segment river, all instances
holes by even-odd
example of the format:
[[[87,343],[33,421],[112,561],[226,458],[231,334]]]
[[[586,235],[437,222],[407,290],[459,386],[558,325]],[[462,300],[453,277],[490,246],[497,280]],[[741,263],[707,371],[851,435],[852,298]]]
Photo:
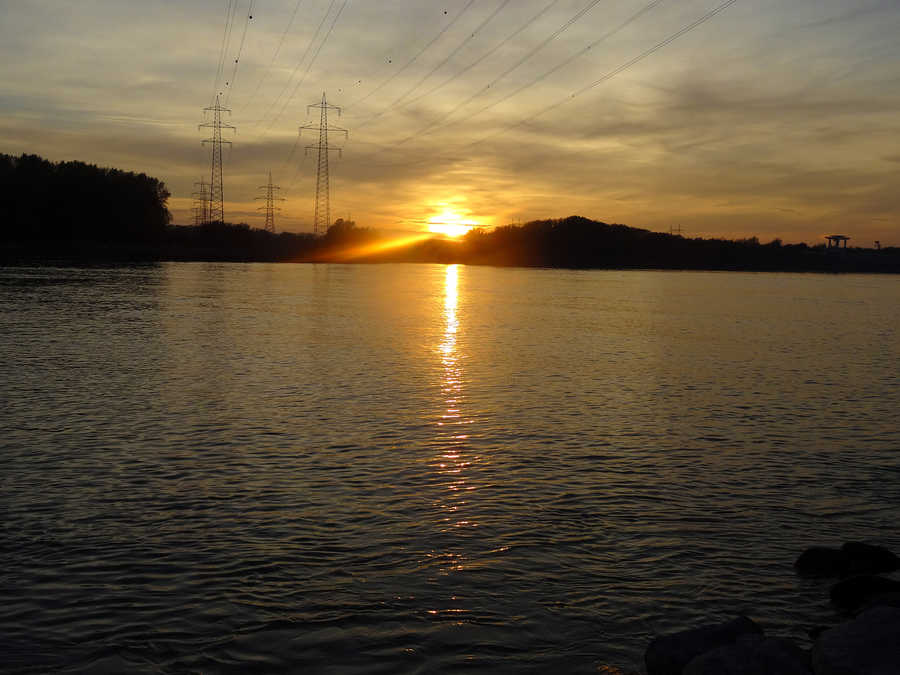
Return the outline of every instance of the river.
[[[774,634],[808,642],[806,628],[834,619],[823,583],[796,578],[791,563],[806,546],[860,539],[900,549],[900,282],[891,276],[517,269],[432,265],[313,265],[175,263],[128,267],[0,267],[0,505],[2,512],[0,635],[9,672],[248,673],[547,673],[641,672],[643,650],[653,635],[746,612]]]

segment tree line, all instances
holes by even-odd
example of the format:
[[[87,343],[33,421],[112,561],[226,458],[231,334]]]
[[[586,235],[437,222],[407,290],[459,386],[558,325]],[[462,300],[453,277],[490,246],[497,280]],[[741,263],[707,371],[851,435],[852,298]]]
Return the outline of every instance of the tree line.
[[[64,257],[90,259],[333,262],[426,262],[576,268],[600,268],[900,272],[900,248],[827,250],[824,245],[784,244],[777,239],[763,245],[755,238],[737,240],[692,238],[592,220],[583,217],[537,220],[521,225],[507,225],[488,231],[476,228],[457,241],[431,237],[400,248],[388,245],[392,235],[356,225],[353,221],[338,219],[322,237],[307,233],[273,233],[244,224],[215,222],[194,226],[172,225],[167,203],[170,194],[163,182],[150,176],[73,161],[54,163],[32,154],[16,157],[0,154],[0,241],[4,246],[4,258]]]
[[[36,155],[24,154],[18,157],[0,154],[0,236],[3,242],[64,244],[68,242],[155,243],[164,239],[171,217],[166,204],[170,194],[163,182],[150,176],[74,161],[51,162]]]

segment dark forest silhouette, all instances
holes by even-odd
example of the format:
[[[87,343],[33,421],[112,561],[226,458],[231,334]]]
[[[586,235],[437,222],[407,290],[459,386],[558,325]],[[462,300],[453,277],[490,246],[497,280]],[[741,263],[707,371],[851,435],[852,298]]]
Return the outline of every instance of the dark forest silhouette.
[[[164,183],[150,176],[73,161],[54,163],[35,155],[12,156],[0,154],[0,235],[3,243],[18,242],[62,244],[66,242],[139,243],[145,244],[158,243],[165,238],[171,217],[167,207],[169,193]]]
[[[475,229],[456,241],[433,236],[404,246],[389,246],[392,236],[338,218],[324,236],[283,232],[276,234],[244,224],[216,222],[195,226],[170,225],[171,216],[167,208],[169,193],[164,183],[153,177],[73,161],[54,163],[34,155],[0,155],[0,242],[5,260],[181,260],[319,262],[430,262],[543,267],[743,270],[900,272],[900,248],[890,247],[878,250],[857,248],[827,250],[825,245],[784,244],[778,239],[762,245],[756,238],[735,240],[691,238],[596,221],[577,216],[499,227],[490,231]]]

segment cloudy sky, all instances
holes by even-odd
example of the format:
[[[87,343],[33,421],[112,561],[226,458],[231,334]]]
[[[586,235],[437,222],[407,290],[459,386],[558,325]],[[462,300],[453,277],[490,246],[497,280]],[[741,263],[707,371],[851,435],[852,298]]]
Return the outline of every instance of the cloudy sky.
[[[332,217],[350,217],[362,225],[410,230],[446,210],[487,226],[575,214],[662,231],[680,226],[685,234],[819,242],[824,233],[848,233],[858,245],[900,244],[900,4],[897,0],[444,0],[257,0],[197,0],[0,0],[0,153],[36,153],[53,160],[73,159],[149,173],[168,183],[175,223],[190,223],[193,183],[210,175],[209,154],[197,125],[219,91],[237,129],[225,163],[225,219],[262,225],[256,197],[270,170],[285,199],[278,229],[310,231],[314,205],[316,157],[303,149],[317,140],[314,133],[298,137],[298,126],[319,120],[306,109],[326,92],[328,102],[344,109],[328,121],[350,131],[330,139],[344,151],[331,157]]]

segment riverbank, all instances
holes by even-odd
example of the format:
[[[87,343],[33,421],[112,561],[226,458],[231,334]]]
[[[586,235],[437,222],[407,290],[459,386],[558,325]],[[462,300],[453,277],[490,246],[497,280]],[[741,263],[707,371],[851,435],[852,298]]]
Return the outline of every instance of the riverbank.
[[[504,226],[490,231],[474,230],[456,240],[427,234],[403,237],[356,226],[351,222],[337,221],[324,236],[283,232],[278,234],[242,225],[215,222],[197,226],[170,226],[157,236],[138,240],[22,240],[5,242],[0,249],[0,261],[7,263],[70,260],[78,262],[193,261],[220,262],[408,262],[578,269],[642,269],[859,273],[900,273],[900,248],[829,248],[824,245],[784,244],[777,239],[763,245],[755,238],[737,240],[690,238],[571,216],[563,219],[534,221],[520,226]]]
[[[843,617],[842,622],[829,626],[811,625],[807,630],[814,642],[808,651],[787,638],[767,636],[764,628],[747,616],[740,616],[728,622],[706,625],[655,638],[645,652],[646,675],[897,675],[900,670],[900,581],[886,576],[900,569],[900,559],[885,548],[849,541],[840,548],[812,547],[803,552],[794,564],[797,574],[823,580],[823,590],[829,579],[841,579],[830,587],[830,600]]]
[[[422,263],[483,265],[498,267],[581,269],[633,269],[685,271],[802,272],[872,274],[900,274],[900,253],[850,250],[836,254],[813,249],[799,261],[775,263],[769,261],[757,263],[728,261],[717,259],[706,264],[698,263],[680,265],[675,262],[606,261],[602,264],[544,264],[512,257],[467,255],[456,242],[447,243],[434,239],[423,246],[412,246],[409,250],[366,254],[350,258],[325,252],[309,255],[285,255],[270,247],[254,248],[233,248],[210,245],[186,247],[168,245],[106,244],[91,242],[75,242],[56,245],[38,244],[13,244],[0,247],[0,265],[78,265],[170,262],[303,263],[355,263],[370,264],[403,262]]]

